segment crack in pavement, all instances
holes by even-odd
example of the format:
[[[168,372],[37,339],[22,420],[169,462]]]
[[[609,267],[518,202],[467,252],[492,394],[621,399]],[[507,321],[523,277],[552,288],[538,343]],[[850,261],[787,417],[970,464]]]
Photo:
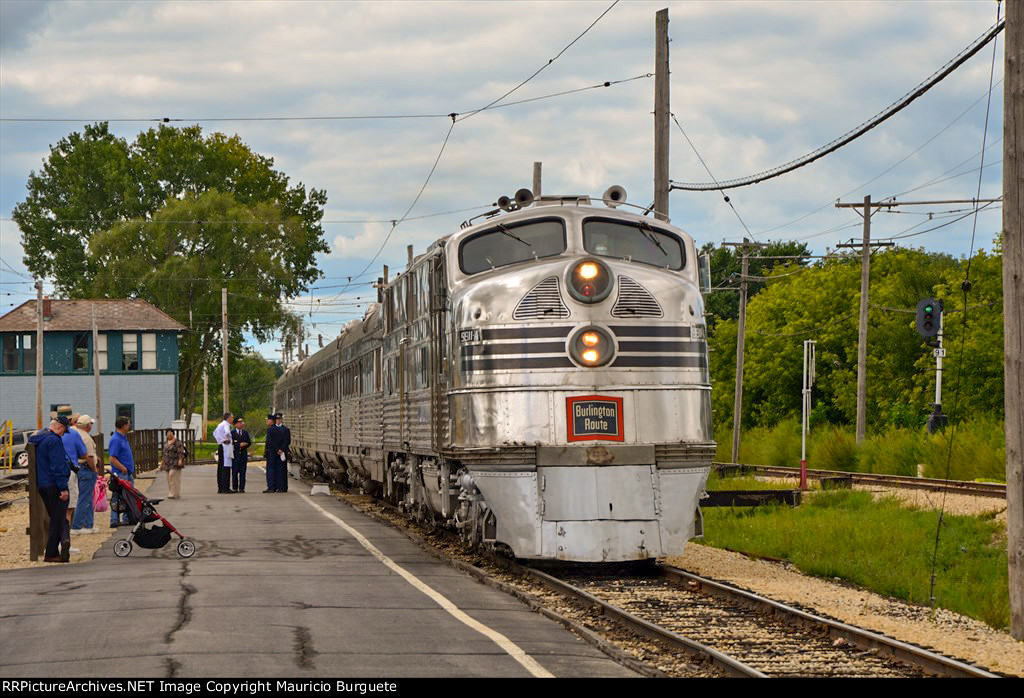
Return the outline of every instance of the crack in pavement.
[[[302,669],[314,669],[313,658],[320,654],[312,648],[312,637],[309,628],[297,625],[294,629],[294,641],[293,646],[295,654],[295,662],[298,667]]]
[[[178,671],[182,668],[182,664],[170,657],[165,657],[165,662],[167,669],[167,674],[166,678],[171,679],[178,678]]]
[[[182,562],[181,584],[182,594],[179,599],[178,608],[178,619],[175,625],[165,636],[163,642],[170,645],[173,641],[173,635],[190,622],[192,615],[192,611],[189,601],[189,597],[197,592],[197,589],[184,581],[190,572],[188,562]]]

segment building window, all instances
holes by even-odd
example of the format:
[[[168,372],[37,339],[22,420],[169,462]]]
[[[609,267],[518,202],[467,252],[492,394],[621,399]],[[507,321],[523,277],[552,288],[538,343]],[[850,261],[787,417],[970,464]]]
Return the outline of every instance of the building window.
[[[107,354],[107,335],[103,334],[99,334],[98,337],[97,349],[98,355],[97,359],[100,371],[106,371],[108,367]]]
[[[89,335],[86,333],[76,333],[73,338],[73,371],[88,371],[90,366],[89,355]]]
[[[134,404],[116,404],[115,415],[115,419],[122,416],[126,417],[130,420],[133,430],[135,425],[134,412]]]
[[[16,335],[11,333],[2,336],[2,367],[4,372],[16,372],[35,373],[35,352],[33,335],[29,334]]]
[[[139,370],[138,340],[138,335],[125,333],[122,337],[122,371],[135,371]]]
[[[142,345],[142,362],[141,366],[142,370],[156,370],[157,366],[156,351],[156,335],[153,333],[146,333],[141,335]]]

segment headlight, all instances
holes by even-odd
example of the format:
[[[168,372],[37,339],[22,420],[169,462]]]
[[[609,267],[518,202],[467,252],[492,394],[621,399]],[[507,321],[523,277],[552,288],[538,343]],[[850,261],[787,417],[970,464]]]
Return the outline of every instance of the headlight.
[[[595,303],[605,299],[611,292],[613,284],[613,277],[609,269],[601,261],[594,259],[584,259],[569,268],[567,287],[575,300],[586,303]]]
[[[570,340],[569,347],[573,359],[579,364],[586,367],[595,367],[607,364],[613,357],[615,352],[614,343],[609,333],[599,327],[586,327],[577,331]]]

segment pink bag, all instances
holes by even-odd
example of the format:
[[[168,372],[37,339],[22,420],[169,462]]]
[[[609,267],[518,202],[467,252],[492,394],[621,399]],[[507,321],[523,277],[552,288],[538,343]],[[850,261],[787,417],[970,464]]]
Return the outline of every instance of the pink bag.
[[[96,481],[93,498],[94,508],[94,512],[102,512],[107,511],[108,507],[107,498],[107,482],[101,477]]]

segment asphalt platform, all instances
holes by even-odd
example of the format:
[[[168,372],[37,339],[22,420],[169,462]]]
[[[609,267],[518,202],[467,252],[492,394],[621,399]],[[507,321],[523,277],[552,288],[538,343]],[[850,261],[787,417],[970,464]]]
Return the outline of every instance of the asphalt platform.
[[[261,467],[250,466],[246,494],[217,495],[214,466],[191,466],[184,470],[181,499],[160,502],[158,511],[197,545],[191,559],[178,558],[176,536],[164,549],[148,550],[135,547],[127,558],[114,557],[115,534],[91,561],[0,572],[0,677],[243,678],[286,677],[626,677],[634,674],[517,600],[487,586],[433,558],[399,532],[356,511],[331,496],[309,496],[310,487],[290,478],[287,494],[262,494],[266,481]],[[166,496],[166,480],[161,473],[146,494],[152,498]],[[108,514],[97,515],[97,524],[106,525]]]

